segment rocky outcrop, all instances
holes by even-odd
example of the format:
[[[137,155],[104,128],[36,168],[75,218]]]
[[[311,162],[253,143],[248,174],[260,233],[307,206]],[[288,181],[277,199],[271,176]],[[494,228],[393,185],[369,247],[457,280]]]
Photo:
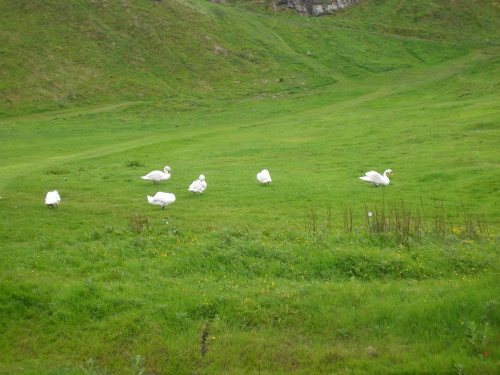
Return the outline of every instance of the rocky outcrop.
[[[294,9],[302,14],[306,15],[319,16],[326,14],[331,14],[338,10],[340,10],[352,5],[359,3],[360,0],[275,0],[273,7],[275,11],[279,11],[283,7]]]
[[[294,9],[304,15],[320,16],[326,14],[331,14],[337,11],[358,3],[363,0],[271,0],[268,4],[270,3],[275,11],[279,11],[285,9],[285,8]],[[213,3],[226,4],[226,0],[206,0]]]

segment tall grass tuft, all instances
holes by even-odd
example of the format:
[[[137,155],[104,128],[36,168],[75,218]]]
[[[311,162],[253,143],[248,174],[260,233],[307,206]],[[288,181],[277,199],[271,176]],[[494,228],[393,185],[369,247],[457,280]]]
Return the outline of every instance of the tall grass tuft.
[[[466,330],[466,334],[468,346],[471,351],[476,354],[483,354],[486,356],[488,355],[487,346],[489,342],[490,330],[490,325],[488,321],[483,324],[478,324],[474,321],[470,321],[465,324]]]
[[[127,167],[132,168],[144,167],[145,165],[144,163],[138,160],[132,160],[130,159],[126,161],[125,164]]]
[[[399,244],[409,248],[412,243],[419,244],[424,236],[440,237],[443,241],[447,235],[453,235],[459,237],[476,237],[480,234],[484,234],[488,233],[488,226],[484,216],[468,214],[465,210],[461,214],[457,209],[457,215],[458,227],[453,226],[452,219],[446,220],[446,216],[443,201],[434,200],[433,207],[432,223],[424,222],[424,206],[421,199],[421,205],[413,212],[402,199],[398,202],[390,202],[386,204],[384,199],[380,205],[375,205],[372,210],[368,210],[368,205],[365,204],[366,226],[366,232],[371,236],[376,236],[382,238],[390,238]],[[350,231],[347,211],[344,210],[344,228],[346,231]]]
[[[434,203],[433,212],[434,232],[436,235],[440,235],[444,236],[446,232],[446,223],[444,211],[444,204],[443,200],[439,201],[435,198]]]
[[[326,222],[326,228],[327,230],[331,230],[332,228],[332,215],[331,204],[329,204],[327,205]]]
[[[207,340],[209,333],[209,329],[208,324],[204,324],[203,327],[201,338],[201,343],[200,352],[202,356],[205,356],[208,351]]]
[[[473,215],[467,212],[462,204],[463,225],[462,229],[461,224],[460,218],[461,214],[457,207],[458,229],[460,233],[463,233],[470,237],[474,237],[481,233],[488,233],[488,226],[484,215]]]
[[[324,219],[324,222],[320,220],[318,213],[315,207],[311,207],[310,209],[305,211],[304,216],[304,231],[311,234],[316,235],[324,231],[332,231],[332,215],[331,204],[328,204],[326,210],[326,215]]]
[[[305,212],[304,217],[304,230],[307,232],[311,233],[316,234],[318,230],[318,216],[316,211],[314,207],[311,207],[310,210]]]
[[[144,374],[145,369],[143,365],[145,359],[141,355],[137,355],[135,356],[130,358],[131,365],[132,371],[131,371],[133,375],[140,375]]]
[[[433,200],[432,216],[426,220],[423,199],[417,207],[411,210],[409,205],[403,199],[386,203],[384,198],[380,204],[375,204],[370,208],[366,203],[364,207],[365,223],[361,229],[373,239],[377,238],[385,242],[389,241],[408,249],[412,246],[421,244],[424,239],[430,240],[434,239],[441,242],[445,241],[447,236],[451,236],[470,240],[489,233],[487,221],[484,215],[475,215],[468,213],[463,207],[462,212],[457,209],[456,218],[449,216],[445,212],[443,201]],[[333,231],[331,206],[328,204],[325,218],[320,217],[316,208],[312,207],[304,213],[304,232],[317,236],[318,234]],[[350,235],[356,228],[356,216],[351,205],[344,205],[342,214],[343,224],[343,232]]]
[[[353,229],[353,213],[352,206],[348,206],[350,207],[348,208],[344,205],[343,212],[343,217],[344,231],[347,233],[351,233]]]
[[[149,223],[148,219],[145,215],[139,214],[134,214],[130,216],[129,221],[129,227],[134,234],[139,235],[143,232],[148,232],[149,230]]]

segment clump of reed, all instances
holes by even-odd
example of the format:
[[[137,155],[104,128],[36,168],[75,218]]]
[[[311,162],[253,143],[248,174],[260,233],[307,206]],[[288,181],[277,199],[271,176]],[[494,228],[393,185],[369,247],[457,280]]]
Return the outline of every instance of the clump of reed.
[[[143,232],[148,232],[149,230],[149,223],[148,219],[145,215],[139,214],[132,214],[129,219],[129,227],[134,234],[139,235]]]
[[[384,199],[381,204],[373,206],[371,211],[365,203],[366,231],[371,236],[386,236],[393,237],[397,243],[408,247],[411,239],[416,242],[420,241],[425,232],[425,226],[422,217],[422,211],[418,208],[413,212],[409,209],[403,200],[396,203],[393,202],[386,205]]]
[[[322,231],[328,231],[332,229],[332,213],[331,206],[332,205],[328,204],[326,210],[326,216],[324,221],[318,221],[318,214],[315,208],[313,207],[306,211],[304,215],[304,231],[311,233],[315,235]]]
[[[455,217],[448,217],[445,213],[444,204],[443,200],[434,200],[432,210],[431,222],[424,219],[425,213],[423,200],[421,199],[419,205],[412,211],[404,201],[385,203],[384,199],[381,204],[373,206],[371,211],[365,203],[366,226],[365,226],[367,233],[372,236],[390,236],[394,238],[396,242],[407,247],[410,245],[411,241],[419,243],[424,236],[431,236],[444,238],[448,235],[453,235],[459,237],[475,237],[488,232],[488,227],[484,216],[474,215],[467,212],[462,205],[462,211],[457,209],[457,213]]]
[[[304,230],[311,233],[316,234],[318,230],[318,215],[315,208],[311,206],[310,210],[306,210],[304,214]]]
[[[474,215],[468,212],[463,205],[457,210],[455,215],[446,215],[443,200],[434,199],[431,210],[427,214],[423,200],[421,198],[419,204],[412,208],[403,200],[387,202],[383,199],[381,203],[372,205],[364,204],[364,225],[359,225],[359,213],[354,212],[353,205],[343,206],[343,231],[348,234],[353,232],[357,227],[369,236],[375,238],[390,240],[400,245],[408,247],[412,244],[421,242],[423,238],[438,238],[443,240],[448,236],[461,237],[471,239],[488,232],[488,226],[484,215]],[[321,219],[317,210],[313,207],[306,211],[304,217],[304,230],[315,235],[332,229],[332,207],[328,205],[325,219]]]

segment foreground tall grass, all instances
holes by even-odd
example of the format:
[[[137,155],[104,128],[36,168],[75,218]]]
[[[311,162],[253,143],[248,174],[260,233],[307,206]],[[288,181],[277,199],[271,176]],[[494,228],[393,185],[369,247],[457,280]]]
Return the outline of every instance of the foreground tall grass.
[[[409,248],[391,241],[382,241],[366,231],[319,230],[315,233],[290,228],[250,233],[243,229],[216,231],[201,234],[189,233],[166,224],[160,228],[149,228],[146,216],[132,215],[127,226],[98,228],[87,235],[69,242],[47,237],[36,240],[36,248],[3,254],[1,338],[3,371],[56,374],[154,373],[175,374],[210,373],[317,374],[326,372],[367,374],[406,373],[494,374],[498,371],[500,308],[498,278],[498,243],[494,235],[486,233],[472,237],[464,233],[449,233],[445,237],[423,235],[417,248]]]

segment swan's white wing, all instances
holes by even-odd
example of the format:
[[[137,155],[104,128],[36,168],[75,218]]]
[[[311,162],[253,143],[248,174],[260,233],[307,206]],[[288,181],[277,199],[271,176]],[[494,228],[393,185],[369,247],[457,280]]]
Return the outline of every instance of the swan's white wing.
[[[359,179],[367,182],[372,182],[370,177],[366,176],[361,176],[363,177],[359,177]]]
[[[367,176],[375,178],[381,177],[383,176],[379,173],[375,171],[368,171],[370,172],[366,172],[365,176]]]
[[[167,204],[170,204],[174,202],[175,200],[176,199],[174,194],[171,193],[157,192],[154,198],[157,200],[158,200]]]
[[[158,181],[162,180],[170,178],[168,177],[170,176],[161,171],[157,170],[151,172],[146,175],[141,177],[142,178],[148,180]]]
[[[194,193],[201,193],[203,190],[202,186],[199,180],[197,180],[192,182],[188,189],[188,191],[190,191]]]
[[[390,182],[388,178],[383,176],[379,173],[375,171],[369,171],[363,177],[359,177],[361,180],[372,183],[376,185],[386,185]]]
[[[376,175],[374,174],[369,176],[371,180],[374,184],[381,185],[385,185],[387,181],[386,180],[381,174],[377,173]]]
[[[152,180],[160,176],[161,176],[162,171],[153,171],[144,176],[141,176],[141,178],[149,180]]]
[[[205,181],[197,180],[196,180],[189,186],[188,191],[190,191],[194,193],[203,193],[203,192],[206,188],[207,184]]]
[[[50,205],[60,204],[61,199],[57,191],[51,191],[46,194],[45,203],[45,204]]]
[[[144,176],[141,176],[142,179],[148,180],[156,182],[164,181],[169,179],[170,178],[170,174],[167,174],[161,171],[155,170],[157,171],[153,171]]]
[[[157,192],[154,197],[152,197],[148,195],[147,198],[149,203],[156,205],[163,206],[163,207],[174,202],[175,200],[175,195],[171,193]]]
[[[262,183],[268,183],[272,181],[270,175],[269,171],[268,170],[264,170],[257,174],[257,179]]]

